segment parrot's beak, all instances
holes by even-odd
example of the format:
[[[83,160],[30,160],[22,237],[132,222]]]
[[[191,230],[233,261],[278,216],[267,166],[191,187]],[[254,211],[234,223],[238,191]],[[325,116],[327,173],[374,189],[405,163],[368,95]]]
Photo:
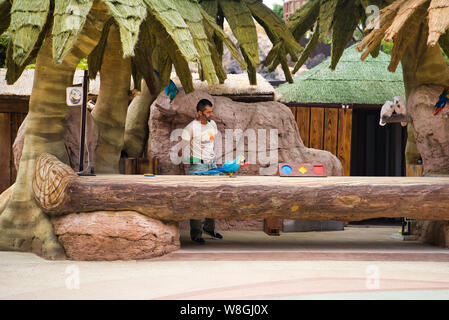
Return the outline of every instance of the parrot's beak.
[[[240,165],[240,167],[244,167],[250,164],[249,163],[249,162],[246,161],[246,159],[242,162],[244,163]]]

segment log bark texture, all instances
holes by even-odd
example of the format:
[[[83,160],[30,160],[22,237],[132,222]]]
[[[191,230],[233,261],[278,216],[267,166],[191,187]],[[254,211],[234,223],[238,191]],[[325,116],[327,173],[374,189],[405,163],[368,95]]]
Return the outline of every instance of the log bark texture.
[[[235,179],[224,176],[159,176],[153,177],[118,175],[102,175],[94,177],[78,177],[71,168],[48,154],[42,154],[37,163],[33,184],[36,200],[48,215],[57,216],[69,213],[105,210],[133,210],[159,220],[178,221],[208,217],[219,219],[227,218],[240,219],[267,218],[271,217],[310,220],[329,220],[352,221],[383,217],[405,217],[424,220],[449,220],[449,179],[432,177],[342,177],[312,178],[265,176],[239,176]]]

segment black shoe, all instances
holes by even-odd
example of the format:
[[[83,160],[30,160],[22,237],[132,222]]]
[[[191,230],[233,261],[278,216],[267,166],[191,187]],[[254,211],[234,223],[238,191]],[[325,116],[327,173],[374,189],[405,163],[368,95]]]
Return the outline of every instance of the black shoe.
[[[198,238],[192,238],[191,240],[196,243],[201,244],[205,244],[205,240],[201,237],[196,237]]]
[[[214,230],[212,231],[210,231],[206,230],[203,226],[203,231],[213,237],[213,238],[222,239],[223,237],[222,235]]]

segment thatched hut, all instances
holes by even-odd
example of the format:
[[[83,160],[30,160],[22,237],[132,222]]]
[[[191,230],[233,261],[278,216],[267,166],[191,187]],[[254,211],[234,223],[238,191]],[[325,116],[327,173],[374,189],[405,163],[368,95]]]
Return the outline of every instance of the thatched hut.
[[[283,84],[276,89],[277,99],[290,107],[297,120],[298,127],[302,139],[308,147],[327,150],[336,155],[341,161],[346,175],[405,175],[405,166],[404,151],[406,139],[406,129],[397,124],[389,124],[384,127],[379,126],[380,109],[387,100],[392,100],[394,96],[405,96],[401,65],[395,73],[386,72],[391,57],[381,52],[377,58],[368,57],[365,61],[360,61],[360,55],[354,45],[346,49],[335,71],[329,69],[330,59],[295,78],[292,84]]]

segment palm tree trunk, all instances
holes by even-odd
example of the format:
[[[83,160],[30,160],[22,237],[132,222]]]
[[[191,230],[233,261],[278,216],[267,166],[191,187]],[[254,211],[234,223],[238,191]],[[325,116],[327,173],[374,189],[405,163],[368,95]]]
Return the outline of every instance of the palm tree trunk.
[[[141,156],[145,145],[145,141],[148,137],[148,120],[150,112],[150,106],[157,96],[151,94],[144,79],[141,82],[141,92],[132,101],[129,106],[126,120],[124,142],[124,146],[123,150],[126,152],[127,156],[137,158]]]
[[[50,259],[65,258],[65,253],[53,231],[53,227],[49,219],[36,204],[32,187],[36,157],[45,152],[53,154],[63,162],[68,163],[68,157],[64,143],[64,118],[67,112],[66,99],[66,87],[72,85],[74,72],[79,61],[90,53],[100,38],[101,32],[97,29],[104,21],[97,17],[97,13],[103,10],[95,3],[85,25],[74,47],[61,64],[56,64],[52,57],[52,38],[48,36],[37,57],[32,94],[30,98],[29,111],[27,119],[25,140],[16,181],[6,206],[0,216],[0,249],[5,250],[30,251]]]
[[[420,31],[419,36],[413,39],[411,44],[407,48],[402,59],[402,64],[404,79],[404,83],[407,102],[416,90],[422,86],[426,86],[443,87],[449,85],[449,69],[442,55],[440,46],[438,44],[433,47],[427,47],[428,28],[424,23]],[[421,155],[415,138],[419,133],[415,131],[414,126],[410,123],[407,128],[408,138],[406,148],[406,162],[409,164],[416,163],[419,158],[426,158],[426,155]],[[411,115],[412,119],[417,117],[414,115],[415,109],[408,106],[407,112]],[[441,159],[442,164],[448,161],[449,159]],[[442,121],[436,117],[429,120]],[[424,153],[426,149],[420,148]],[[428,117],[432,117],[430,111]],[[435,97],[435,102],[437,101],[437,97]]]
[[[96,171],[99,173],[119,173],[119,165],[120,157],[124,142],[124,131],[129,99],[129,93],[131,74],[131,62],[129,58],[123,58],[122,44],[121,44],[119,32],[116,26],[112,24],[108,37],[100,73],[101,82],[99,95],[94,109],[92,115],[97,125],[99,132],[98,143],[96,151]]]

